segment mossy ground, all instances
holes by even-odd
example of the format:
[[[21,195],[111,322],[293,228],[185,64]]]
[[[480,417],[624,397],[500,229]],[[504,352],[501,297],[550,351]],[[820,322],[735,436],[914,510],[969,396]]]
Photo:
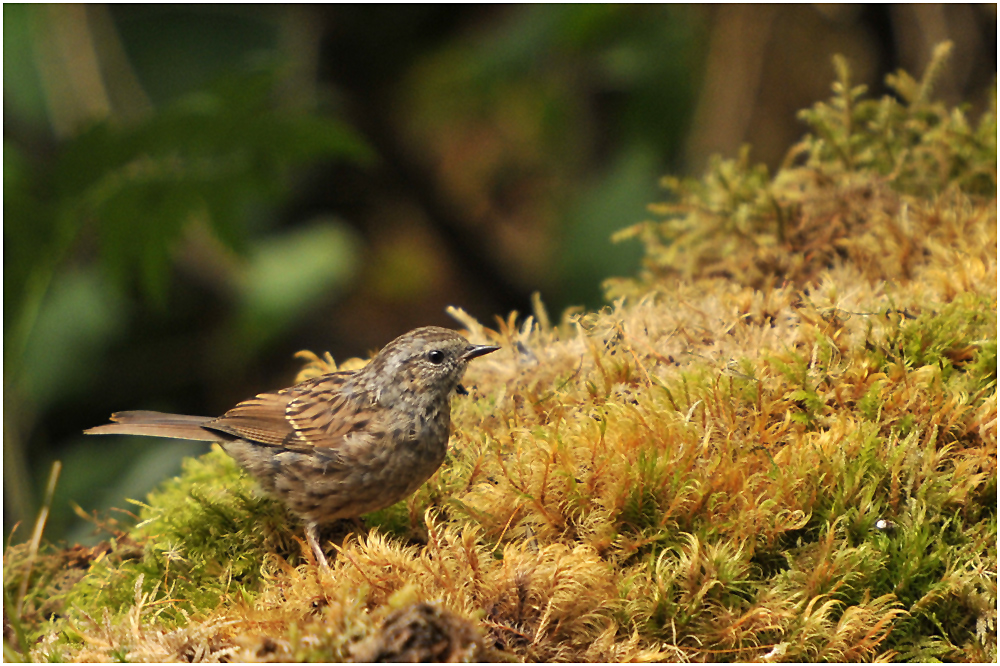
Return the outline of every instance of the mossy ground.
[[[813,129],[774,177],[741,159],[717,162],[701,181],[671,181],[676,200],[656,209],[667,218],[629,229],[647,243],[646,268],[638,278],[608,284],[611,307],[552,323],[541,305],[518,326],[514,315],[491,330],[455,310],[472,341],[501,343],[504,349],[471,365],[466,382],[471,395],[455,399],[450,457],[429,482],[408,500],[329,535],[332,572],[325,574],[312,563],[299,526],[278,503],[259,496],[252,482],[218,449],[194,460],[138,508],[139,526],[93,550],[46,550],[32,560],[25,546],[9,548],[4,559],[6,656],[74,660],[341,660],[406,659],[766,661],[944,660],[996,661],[997,540],[996,108],[973,127],[962,112],[931,101],[930,89],[944,51],[922,81],[895,76],[899,99],[866,100],[841,62],[833,100],[803,113]],[[320,372],[333,362],[312,356],[304,374]],[[34,570],[23,601],[17,593],[29,560]]]

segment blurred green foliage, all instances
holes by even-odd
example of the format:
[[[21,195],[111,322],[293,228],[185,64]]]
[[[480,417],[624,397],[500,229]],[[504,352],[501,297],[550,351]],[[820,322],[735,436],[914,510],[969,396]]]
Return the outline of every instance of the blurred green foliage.
[[[32,501],[24,446],[34,427],[34,417],[60,401],[70,401],[99,382],[108,347],[125,334],[135,296],[163,311],[168,305],[172,266],[183,246],[199,242],[215,249],[214,262],[228,263],[229,286],[238,294],[228,336],[244,358],[307,313],[310,300],[350,281],[358,268],[356,236],[335,218],[321,219],[292,233],[272,233],[274,210],[289,197],[297,170],[324,159],[369,165],[375,155],[356,131],[342,121],[282,98],[283,71],[275,56],[247,65],[195,83],[194,89],[176,90],[159,106],[130,120],[112,115],[81,122],[78,129],[63,137],[45,137],[33,132],[11,132],[4,141],[4,300],[5,478],[12,503],[5,502],[5,520],[30,518]],[[9,90],[16,119],[35,125],[46,111],[37,94],[48,85],[33,66],[32,43],[58,22],[57,9],[6,6],[4,30],[15,58],[5,58],[5,96]],[[90,466],[73,454],[82,467],[70,471],[103,488],[115,469],[99,454]],[[122,454],[126,448],[112,443],[97,449]],[[162,454],[147,446],[145,455],[162,461]],[[191,449],[180,447],[170,457],[174,459]]]
[[[641,254],[634,247],[608,246],[607,238],[617,226],[642,217],[660,173],[679,169],[697,92],[707,29],[704,13],[691,6],[541,5],[508,9],[487,32],[457,39],[419,61],[404,86],[413,116],[404,121],[412,143],[425,155],[422,161],[435,169],[442,186],[463,212],[469,226],[500,241],[499,250],[532,279],[531,289],[542,289],[557,310],[572,304],[598,308],[603,301],[596,275],[628,274]]]

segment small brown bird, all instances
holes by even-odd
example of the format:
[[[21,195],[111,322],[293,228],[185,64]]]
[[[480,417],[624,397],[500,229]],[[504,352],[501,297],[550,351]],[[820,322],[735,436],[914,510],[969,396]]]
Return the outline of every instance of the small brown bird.
[[[241,403],[218,418],[169,414],[149,411],[129,411],[112,414],[111,423],[86,430],[86,434],[116,434],[143,435],[216,442],[268,491],[304,520],[307,540],[321,565],[328,566],[317,536],[317,527],[384,508],[410,495],[436,471],[445,458],[450,431],[450,397],[458,389],[469,360],[496,351],[498,346],[473,345],[452,330],[424,326],[401,336],[386,345],[364,368],[321,375],[277,392],[263,393]]]

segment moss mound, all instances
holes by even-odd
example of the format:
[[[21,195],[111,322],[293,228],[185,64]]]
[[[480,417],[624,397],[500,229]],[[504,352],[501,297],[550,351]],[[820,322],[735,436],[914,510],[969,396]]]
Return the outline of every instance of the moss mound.
[[[81,660],[313,660],[778,661],[996,660],[997,467],[996,108],[973,125],[962,111],[933,101],[930,88],[947,50],[942,48],[923,80],[893,76],[898,98],[867,100],[841,60],[833,99],[802,113],[812,129],[773,177],[746,159],[717,160],[701,181],[669,181],[675,200],[653,209],[665,219],[638,224],[620,235],[640,237],[648,250],[642,275],[609,282],[609,308],[552,322],[540,303],[518,326],[515,314],[491,330],[455,309],[471,340],[505,347],[469,368],[469,395],[455,401],[450,458],[414,497],[330,535],[333,572],[324,575],[311,561],[299,526],[217,450],[189,462],[182,478],[170,480],[140,507],[138,527],[77,560],[78,575],[67,583],[67,551],[44,551],[35,558],[27,596],[17,597],[30,554],[22,546],[5,553],[4,593],[12,604],[8,655]],[[303,376],[334,368],[332,359],[310,355]]]

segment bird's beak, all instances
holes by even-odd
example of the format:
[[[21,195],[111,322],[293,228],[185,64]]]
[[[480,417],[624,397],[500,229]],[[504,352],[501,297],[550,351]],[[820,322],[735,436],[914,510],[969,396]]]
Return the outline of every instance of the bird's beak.
[[[501,348],[497,346],[483,345],[469,345],[463,353],[459,357],[459,361],[467,361],[493,352]]]

